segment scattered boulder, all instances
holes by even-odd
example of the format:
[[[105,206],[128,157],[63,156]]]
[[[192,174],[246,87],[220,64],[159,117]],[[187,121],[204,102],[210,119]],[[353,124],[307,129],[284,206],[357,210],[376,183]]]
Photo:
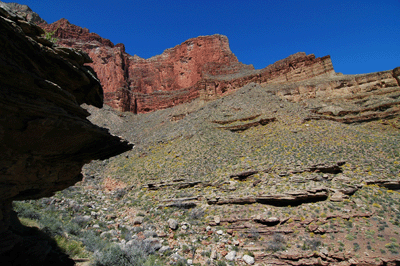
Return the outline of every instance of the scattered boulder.
[[[144,217],[142,216],[138,216],[134,218],[133,224],[135,225],[139,225],[143,223],[144,219]]]
[[[174,219],[169,219],[168,222],[169,229],[170,228],[173,230],[177,230],[178,226],[178,222]]]
[[[254,257],[248,255],[244,255],[243,258],[244,262],[248,264],[248,265],[252,265],[256,262],[255,261]]]
[[[230,251],[225,257],[226,260],[230,261],[234,261],[236,257],[236,251]]]

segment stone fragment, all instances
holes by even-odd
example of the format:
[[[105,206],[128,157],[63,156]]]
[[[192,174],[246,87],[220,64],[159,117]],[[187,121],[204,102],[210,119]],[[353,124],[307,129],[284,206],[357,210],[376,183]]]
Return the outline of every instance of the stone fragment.
[[[133,222],[134,225],[139,225],[143,223],[144,219],[144,217],[142,216],[139,216],[135,217],[135,218]]]
[[[243,259],[248,265],[252,265],[256,262],[255,261],[254,257],[248,255],[244,255],[243,258]]]
[[[178,222],[174,219],[169,219],[168,222],[169,228],[173,229],[171,230],[176,230],[178,227]]]
[[[236,257],[236,251],[230,251],[225,257],[226,260],[230,261],[234,261]]]
[[[214,260],[217,259],[217,253],[215,249],[212,249],[210,256],[210,258]]]
[[[164,252],[168,251],[172,249],[168,246],[163,246],[157,251],[160,253],[166,253]]]
[[[153,249],[153,251],[159,250],[162,246],[159,239],[154,237],[150,237],[145,239],[142,241]]]
[[[338,191],[336,192],[330,197],[330,201],[336,202],[340,202],[344,200],[349,198],[349,197],[341,192]]]

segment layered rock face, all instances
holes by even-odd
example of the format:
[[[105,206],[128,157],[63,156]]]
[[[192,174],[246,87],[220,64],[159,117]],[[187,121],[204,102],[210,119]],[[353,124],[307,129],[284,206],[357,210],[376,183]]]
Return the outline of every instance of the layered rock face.
[[[90,123],[86,118],[90,114],[79,106],[84,103],[99,107],[103,106],[103,93],[100,83],[92,69],[84,64],[92,61],[86,54],[74,49],[55,46],[53,43],[40,36],[45,33],[41,28],[20,17],[0,8],[0,66],[0,178],[0,255],[10,258],[18,258],[19,254],[14,248],[23,240],[10,229],[11,201],[16,200],[35,199],[51,195],[56,191],[69,187],[82,178],[81,169],[84,164],[96,159],[106,159],[131,149],[132,145],[111,134],[106,130]]]
[[[294,102],[301,102],[310,109],[313,114],[306,119],[323,119],[346,123],[351,123],[366,122],[374,120],[389,119],[395,118],[400,116],[400,84],[399,80],[400,68],[398,67],[392,70],[366,74],[354,75],[337,75],[323,79],[317,78],[285,85],[276,90],[276,94],[285,99]],[[400,128],[399,120],[394,120],[389,123],[395,127]]]
[[[206,100],[213,99],[217,96],[234,90],[251,82],[264,83],[262,82],[280,83],[304,80],[318,76],[329,76],[335,73],[329,56],[318,58],[301,52],[279,61],[261,70],[254,70],[254,66],[241,64],[230,49],[227,37],[221,35],[203,36],[187,40],[183,43],[165,51],[160,55],[145,59],[127,54],[123,44],[114,45],[108,40],[102,38],[98,35],[80,27],[70,24],[65,18],[51,24],[44,23],[40,24],[46,31],[54,32],[61,46],[79,48],[87,52],[93,60],[91,65],[98,75],[105,92],[105,103],[119,110],[140,113],[166,108],[201,97]]]
[[[123,44],[114,45],[112,42],[71,23],[64,19],[50,24],[43,22],[39,25],[47,31],[54,32],[54,36],[58,38],[58,42],[61,46],[78,48],[87,52],[94,62],[90,64],[98,75],[105,92],[105,103],[121,111],[130,111],[134,113],[142,113],[170,107],[196,99],[211,100],[234,91],[252,82],[258,83],[266,86],[270,84],[282,84],[277,94],[288,100],[296,102],[317,98],[326,100],[327,99],[347,96],[352,97],[356,94],[368,93],[372,95],[377,93],[381,95],[387,93],[380,90],[389,91],[397,86],[399,80],[397,70],[360,75],[344,75],[336,74],[329,55],[317,59],[313,54],[297,53],[266,67],[260,70],[255,70],[252,65],[243,65],[230,50],[227,37],[221,35],[203,36],[191,39],[170,49],[165,50],[163,54],[147,59],[128,55]]]

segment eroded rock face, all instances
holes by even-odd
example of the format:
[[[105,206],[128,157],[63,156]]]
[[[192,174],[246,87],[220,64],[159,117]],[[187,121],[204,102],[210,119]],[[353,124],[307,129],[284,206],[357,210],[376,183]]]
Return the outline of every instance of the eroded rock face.
[[[0,8],[2,8],[8,12],[13,13],[25,19],[26,21],[34,23],[46,23],[39,15],[31,10],[27,5],[23,5],[16,3],[5,3],[1,1],[0,2]]]
[[[399,67],[392,70],[358,75],[337,75],[321,79],[314,79],[285,85],[275,92],[279,96],[293,102],[301,102],[311,110],[312,114],[305,120],[330,120],[350,124],[377,120],[398,118],[400,114],[400,96]],[[392,122],[395,128],[399,126]]]
[[[334,72],[330,57],[317,58],[313,55],[307,55],[303,53],[297,53],[275,63],[261,70],[254,70],[254,66],[241,64],[230,49],[227,37],[222,35],[202,36],[188,40],[170,49],[165,50],[163,54],[147,59],[128,55],[123,44],[116,45],[94,33],[71,24],[65,18],[51,24],[41,23],[42,27],[48,31],[55,31],[54,37],[59,38],[58,43],[63,46],[79,48],[87,52],[94,61],[91,65],[98,75],[105,92],[105,103],[119,110],[140,113],[163,109],[201,97],[206,100],[214,99],[216,96],[233,91],[251,82],[264,83],[281,83],[299,81],[318,76],[332,76]]]
[[[0,81],[0,184],[0,255],[11,250],[22,239],[9,231],[11,208],[11,201],[16,200],[34,199],[51,195],[56,191],[61,190],[74,184],[82,178],[81,169],[84,164],[96,159],[106,159],[131,149],[132,145],[111,134],[106,130],[90,123],[86,118],[90,114],[79,105],[85,103],[99,107],[103,106],[103,93],[100,83],[92,69],[84,64],[92,61],[86,54],[79,50],[58,47],[41,36],[44,32],[41,28],[14,14],[0,8]]]

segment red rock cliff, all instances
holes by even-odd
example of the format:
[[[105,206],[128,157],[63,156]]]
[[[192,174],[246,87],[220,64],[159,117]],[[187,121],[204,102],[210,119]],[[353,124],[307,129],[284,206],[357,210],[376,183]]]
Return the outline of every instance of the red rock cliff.
[[[329,56],[320,58],[302,53],[298,53],[265,68],[261,70],[254,70],[253,66],[240,63],[230,49],[227,37],[222,35],[202,36],[188,40],[179,45],[166,50],[160,55],[145,59],[127,54],[123,44],[115,45],[111,42],[88,30],[71,24],[64,18],[52,24],[40,24],[46,31],[54,31],[60,45],[81,49],[88,53],[93,61],[90,65],[96,72],[104,89],[106,104],[123,111],[131,111],[135,113],[147,112],[169,107],[201,97],[205,99],[211,99],[218,95],[232,91],[250,82],[283,82],[298,81],[321,75],[330,75],[334,73],[333,67]]]

